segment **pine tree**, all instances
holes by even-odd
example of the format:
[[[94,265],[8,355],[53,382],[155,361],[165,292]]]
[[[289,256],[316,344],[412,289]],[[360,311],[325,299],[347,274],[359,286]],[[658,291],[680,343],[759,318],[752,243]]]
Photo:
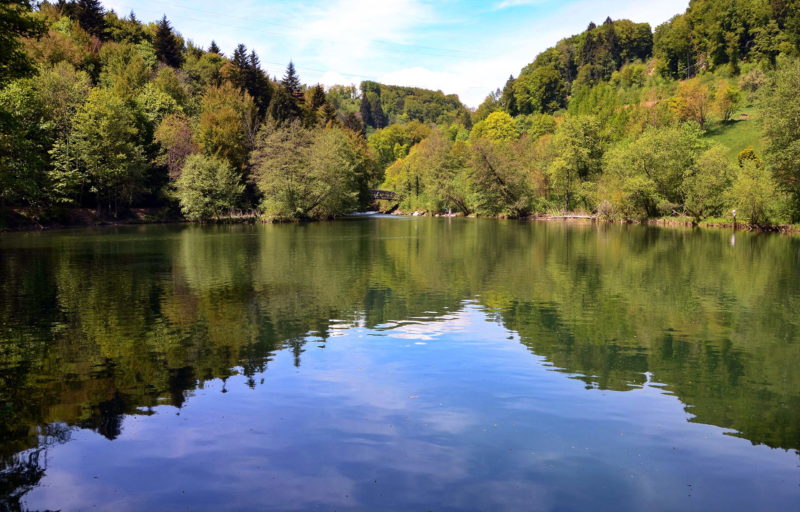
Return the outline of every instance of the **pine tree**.
[[[258,109],[259,114],[263,116],[266,112],[272,97],[272,86],[269,81],[267,74],[261,69],[260,60],[255,51],[251,51],[247,63],[245,78],[245,85],[246,89],[253,98]]]
[[[339,123],[337,112],[334,106],[326,102],[320,110],[320,118],[319,120],[322,125],[329,128],[338,125]]]
[[[308,104],[308,108],[312,111],[316,111],[322,107],[327,103],[327,99],[323,87],[319,84],[312,88],[309,95]]]
[[[519,108],[517,104],[514,85],[516,80],[512,74],[507,81],[505,86],[500,96],[500,103],[507,113],[513,117],[519,114]]]
[[[232,67],[228,75],[228,78],[234,86],[241,90],[246,90],[249,61],[246,46],[243,44],[239,44],[235,49],[231,61]]]
[[[222,55],[222,53],[216,42],[213,39],[208,49],[209,54],[210,53],[214,53],[220,55]]]
[[[367,93],[363,93],[361,98],[360,109],[361,121],[364,126],[375,126],[375,123],[372,117],[372,110],[369,99]]]
[[[302,86],[294,65],[293,62],[290,61],[285,74],[281,82],[284,87],[293,97],[298,98],[301,102],[303,97],[302,90]]]
[[[370,98],[370,102],[371,116],[374,123],[375,128],[380,129],[386,127],[388,124],[385,114],[383,111],[380,96],[376,95]]]
[[[105,17],[105,12],[99,0],[78,0],[75,5],[75,13],[80,26],[88,33],[102,40],[105,39],[106,26]]]
[[[366,131],[366,126],[361,119],[353,113],[349,113],[344,119],[343,126],[353,132],[361,135],[365,135]]]
[[[290,62],[278,89],[275,93],[269,107],[269,115],[279,124],[303,118],[303,109],[304,99],[301,82],[299,77],[292,62]]]
[[[182,47],[171,26],[165,14],[157,25],[156,33],[154,39],[154,46],[158,59],[169,66],[177,68],[180,67],[183,61]]]

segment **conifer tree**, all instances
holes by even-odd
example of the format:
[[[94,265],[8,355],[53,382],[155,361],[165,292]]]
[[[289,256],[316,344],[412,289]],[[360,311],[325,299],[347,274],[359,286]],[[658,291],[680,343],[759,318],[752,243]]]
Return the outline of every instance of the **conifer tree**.
[[[17,0],[7,3],[0,9],[0,47],[0,86],[4,85],[6,81],[33,73],[34,67],[25,51],[20,39],[24,37],[37,37],[44,32],[44,25],[31,15],[31,6],[29,0]]]
[[[241,90],[246,90],[247,86],[247,78],[249,62],[246,45],[242,44],[238,44],[234,51],[231,60],[231,69],[228,75],[228,79],[232,82],[231,83]]]
[[[222,55],[222,53],[216,42],[212,40],[212,41],[208,49],[209,54],[210,53],[215,53],[221,55]]]
[[[295,68],[294,64],[290,61],[285,74],[281,82],[281,83],[287,91],[300,102],[303,102],[302,86],[298,75]]]
[[[308,108],[312,111],[316,111],[325,105],[327,102],[326,96],[323,87],[319,84],[312,88],[309,95],[308,104]]]
[[[333,127],[338,125],[339,123],[337,112],[334,106],[327,102],[320,108],[319,117],[319,121],[323,126],[328,128]]]
[[[252,50],[247,60],[247,64],[245,78],[245,86],[247,91],[252,96],[257,107],[260,115],[265,115],[272,97],[272,86],[269,81],[267,74],[261,69],[260,60],[255,51]]]
[[[372,109],[368,98],[366,93],[364,93],[361,98],[360,109],[361,121],[364,126],[373,126],[375,125],[374,121],[372,117]]]
[[[105,17],[105,12],[99,0],[78,0],[75,5],[76,16],[80,26],[90,34],[102,40],[105,39],[106,26]]]
[[[165,14],[158,23],[154,40],[154,45],[158,59],[169,66],[177,68],[180,67],[183,61],[183,57],[181,44],[175,34]]]
[[[286,72],[270,105],[269,110],[270,115],[274,120],[280,124],[289,121],[300,119],[304,116],[302,107],[304,100],[300,79],[296,72],[294,65],[291,61],[287,68]]]

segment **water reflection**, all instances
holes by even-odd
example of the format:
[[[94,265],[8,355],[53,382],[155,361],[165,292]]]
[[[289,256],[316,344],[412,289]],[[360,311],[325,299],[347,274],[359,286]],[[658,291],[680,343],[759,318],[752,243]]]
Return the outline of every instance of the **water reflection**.
[[[419,502],[404,500],[405,508],[424,507],[437,492],[449,492],[463,503],[451,509],[509,508],[536,493],[543,499],[559,501],[546,487],[548,467],[564,478],[577,459],[561,465],[566,448],[553,447],[552,459],[538,453],[534,467],[513,455],[485,468],[468,457],[497,457],[498,449],[528,450],[522,438],[537,437],[536,450],[565,439],[530,421],[536,416],[553,430],[588,435],[571,423],[580,420],[601,432],[627,402],[663,419],[666,443],[701,432],[677,426],[686,422],[713,425],[756,444],[784,450],[800,450],[800,275],[797,271],[798,239],[740,233],[734,245],[727,233],[612,226],[595,227],[466,220],[365,220],[296,226],[160,227],[2,236],[0,243],[0,449],[3,507],[14,510],[41,479],[56,479],[41,453],[73,438],[63,449],[84,455],[94,447],[126,467],[157,475],[158,449],[184,442],[188,449],[170,459],[190,472],[219,456],[224,445],[231,458],[245,458],[245,476],[272,468],[284,484],[311,478],[274,505],[354,507],[360,505],[339,495],[355,479],[379,470],[400,489],[420,488]],[[175,492],[219,476],[206,467],[191,486],[176,476],[161,476]],[[289,419],[267,425],[242,390],[258,393],[263,409]],[[607,466],[595,453],[576,474],[597,480]],[[499,418],[517,426],[494,438],[484,434]],[[362,492],[360,506],[380,503],[380,495],[351,487],[349,496]],[[71,509],[53,496],[38,488],[36,499],[48,506]],[[594,502],[574,491],[562,497],[574,508]],[[97,489],[72,508],[100,502],[105,490]],[[602,443],[623,451],[653,445],[612,443],[607,438]],[[662,454],[654,458],[666,471],[678,463]],[[639,392],[618,401],[607,398],[610,391]],[[633,494],[628,485],[608,480],[609,489]],[[532,402],[529,398],[534,383],[549,390]],[[132,450],[127,446],[142,428],[149,432]],[[92,431],[115,443],[96,448]],[[126,489],[132,493],[148,483],[143,475]],[[238,416],[235,428],[214,412]],[[61,469],[55,475],[85,474],[78,468]],[[600,442],[585,442],[587,450],[604,452]],[[506,496],[501,501],[478,497],[481,492]],[[595,391],[576,393],[569,381]],[[277,435],[266,443],[254,430]],[[317,447],[316,453],[299,446],[304,440]],[[225,439],[215,439],[206,432],[226,432]],[[180,417],[168,413],[167,405],[178,408]],[[232,428],[241,439],[232,447]],[[330,462],[313,470],[313,460]],[[583,413],[561,411],[567,404]],[[505,449],[495,438],[511,440]]]

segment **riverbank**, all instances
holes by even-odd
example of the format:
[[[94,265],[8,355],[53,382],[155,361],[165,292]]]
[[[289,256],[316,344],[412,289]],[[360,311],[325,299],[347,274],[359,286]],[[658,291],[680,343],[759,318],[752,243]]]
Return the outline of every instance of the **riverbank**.
[[[669,217],[662,217],[657,219],[633,220],[612,219],[583,212],[567,212],[554,214],[538,214],[525,217],[518,220],[552,222],[599,222],[613,224],[633,224],[670,227],[674,227],[722,229],[733,229],[760,232],[789,233],[800,233],[800,224],[788,224],[769,226],[751,226],[742,222],[734,223],[732,219],[716,218],[707,219],[695,224],[692,218],[683,216]],[[395,209],[390,215],[403,216],[427,216],[449,218],[466,217],[462,212],[433,214],[423,211],[406,212]],[[506,217],[497,217],[503,219]]]
[[[198,223],[187,220],[173,209],[166,207],[160,208],[134,208],[119,212],[116,216],[105,214],[86,208],[64,209],[44,216],[33,210],[14,209],[5,212],[0,223],[0,232],[35,231],[111,226]],[[645,220],[628,220],[610,219],[582,212],[569,212],[565,213],[532,215],[515,220],[526,221],[553,222],[583,222],[617,224],[633,224],[669,227],[724,229],[735,229],[748,231],[793,234],[800,233],[800,224],[768,226],[752,226],[739,222],[734,226],[732,220],[719,218],[705,220],[696,225],[690,217],[667,217]],[[432,214],[425,211],[408,212],[397,210],[384,214],[379,211],[373,213],[392,216],[417,217],[458,218],[472,217],[459,212]],[[207,222],[221,224],[266,222],[257,215],[251,212],[237,214]],[[514,220],[506,217],[496,217],[497,219]]]

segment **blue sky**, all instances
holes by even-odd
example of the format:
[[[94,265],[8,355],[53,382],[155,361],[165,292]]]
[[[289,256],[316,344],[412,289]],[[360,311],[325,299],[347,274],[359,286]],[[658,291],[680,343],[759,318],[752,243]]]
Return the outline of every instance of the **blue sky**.
[[[152,21],[165,14],[182,35],[205,47],[214,39],[227,55],[239,42],[257,51],[268,74],[281,76],[288,61],[293,59],[304,83],[348,84],[370,79],[392,84],[424,87],[458,94],[467,105],[477,106],[490,91],[502,86],[510,74],[515,75],[541,51],[563,38],[581,31],[592,21],[600,23],[608,16],[658,24],[685,10],[689,0],[312,0],[304,1],[274,0],[230,0],[225,2],[206,0],[105,0],[105,5],[123,15],[134,10],[139,20]]]

